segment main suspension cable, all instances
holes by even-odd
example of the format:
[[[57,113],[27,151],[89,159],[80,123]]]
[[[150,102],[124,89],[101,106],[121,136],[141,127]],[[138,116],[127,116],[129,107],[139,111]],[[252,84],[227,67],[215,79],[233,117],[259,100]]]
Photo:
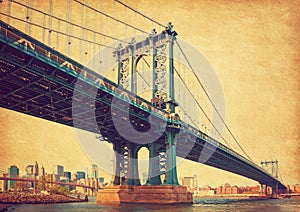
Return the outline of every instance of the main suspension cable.
[[[216,106],[208,94],[208,93],[203,85],[200,80],[191,64],[189,60],[185,54],[183,50],[179,44],[177,40],[176,39],[176,43],[184,57],[189,66],[192,71],[198,82],[202,88],[205,94],[212,105],[214,109],[217,113],[220,119],[232,137],[242,151],[248,158],[249,159],[253,162],[253,160],[251,158],[242,147],[239,143],[236,138],[233,134],[231,130],[230,130],[228,126],[219,112]]]

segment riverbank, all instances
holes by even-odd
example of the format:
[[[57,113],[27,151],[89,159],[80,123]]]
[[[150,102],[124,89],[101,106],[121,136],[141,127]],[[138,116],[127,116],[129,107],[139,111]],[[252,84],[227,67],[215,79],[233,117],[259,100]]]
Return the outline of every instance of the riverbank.
[[[24,192],[10,192],[8,193],[0,193],[0,204],[47,204],[58,203],[79,202],[84,202],[85,200],[75,198],[63,195],[57,194],[40,194],[42,193],[36,194]]]
[[[201,199],[202,198],[213,198],[220,199],[218,198],[233,199],[270,199],[274,197],[272,195],[258,194],[217,194],[213,195],[209,195],[205,196],[206,195],[194,197],[195,198]]]
[[[14,205],[10,204],[0,204],[0,212],[5,212],[9,210],[7,209],[11,207]]]

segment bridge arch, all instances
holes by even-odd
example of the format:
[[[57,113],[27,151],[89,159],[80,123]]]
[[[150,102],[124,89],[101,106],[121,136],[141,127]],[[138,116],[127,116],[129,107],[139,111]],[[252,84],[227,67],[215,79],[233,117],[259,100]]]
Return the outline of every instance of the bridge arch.
[[[149,159],[150,153],[148,148],[144,146],[138,150],[138,161],[139,177],[141,184],[146,184],[148,179],[149,173]]]

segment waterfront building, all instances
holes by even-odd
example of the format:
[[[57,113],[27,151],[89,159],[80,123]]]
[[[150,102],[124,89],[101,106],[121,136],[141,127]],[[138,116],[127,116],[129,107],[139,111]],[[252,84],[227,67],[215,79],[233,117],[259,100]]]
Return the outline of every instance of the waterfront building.
[[[229,183],[225,183],[223,187],[223,192],[221,193],[226,194],[232,194],[232,192],[231,185]]]
[[[215,189],[215,194],[219,194],[217,195],[222,194],[223,190],[223,186],[222,185],[218,187]]]
[[[215,192],[215,190],[209,186],[207,185],[203,187],[198,187],[195,189],[194,190],[193,196],[196,197],[201,197],[214,196]]]
[[[182,180],[182,185],[187,187],[187,189],[191,191],[192,190],[194,189],[194,177],[183,177]]]
[[[240,194],[241,193],[239,187],[235,185],[233,186],[232,187],[232,194]]]
[[[300,185],[299,184],[295,184],[293,189],[294,193],[300,193]]]

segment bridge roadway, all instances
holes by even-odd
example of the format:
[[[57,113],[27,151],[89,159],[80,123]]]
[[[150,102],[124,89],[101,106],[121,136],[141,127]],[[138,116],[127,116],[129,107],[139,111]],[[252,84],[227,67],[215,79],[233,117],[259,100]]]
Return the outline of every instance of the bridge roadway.
[[[262,184],[274,187],[278,185],[278,189],[286,189],[284,185],[260,167],[239,154],[220,143],[206,134],[180,120],[170,119],[168,113],[156,107],[149,102],[135,95],[87,68],[38,41],[1,21],[0,24],[0,106],[12,110],[51,121],[96,133],[101,132],[104,140],[122,145],[127,140],[116,131],[113,119],[128,119],[128,111],[124,110],[129,103],[129,118],[133,127],[142,134],[147,132],[150,128],[155,129],[150,136],[158,136],[158,142],[165,142],[162,130],[162,125],[167,122],[181,125],[181,130],[177,140],[177,156],[224,170],[255,180]],[[133,139],[137,140],[142,139],[141,135],[137,134]],[[201,161],[204,155],[210,158],[206,161]],[[96,89],[96,95],[93,96],[91,91]],[[112,104],[113,97],[118,100]],[[204,145],[206,149],[202,152]],[[151,120],[149,117],[151,112]]]

